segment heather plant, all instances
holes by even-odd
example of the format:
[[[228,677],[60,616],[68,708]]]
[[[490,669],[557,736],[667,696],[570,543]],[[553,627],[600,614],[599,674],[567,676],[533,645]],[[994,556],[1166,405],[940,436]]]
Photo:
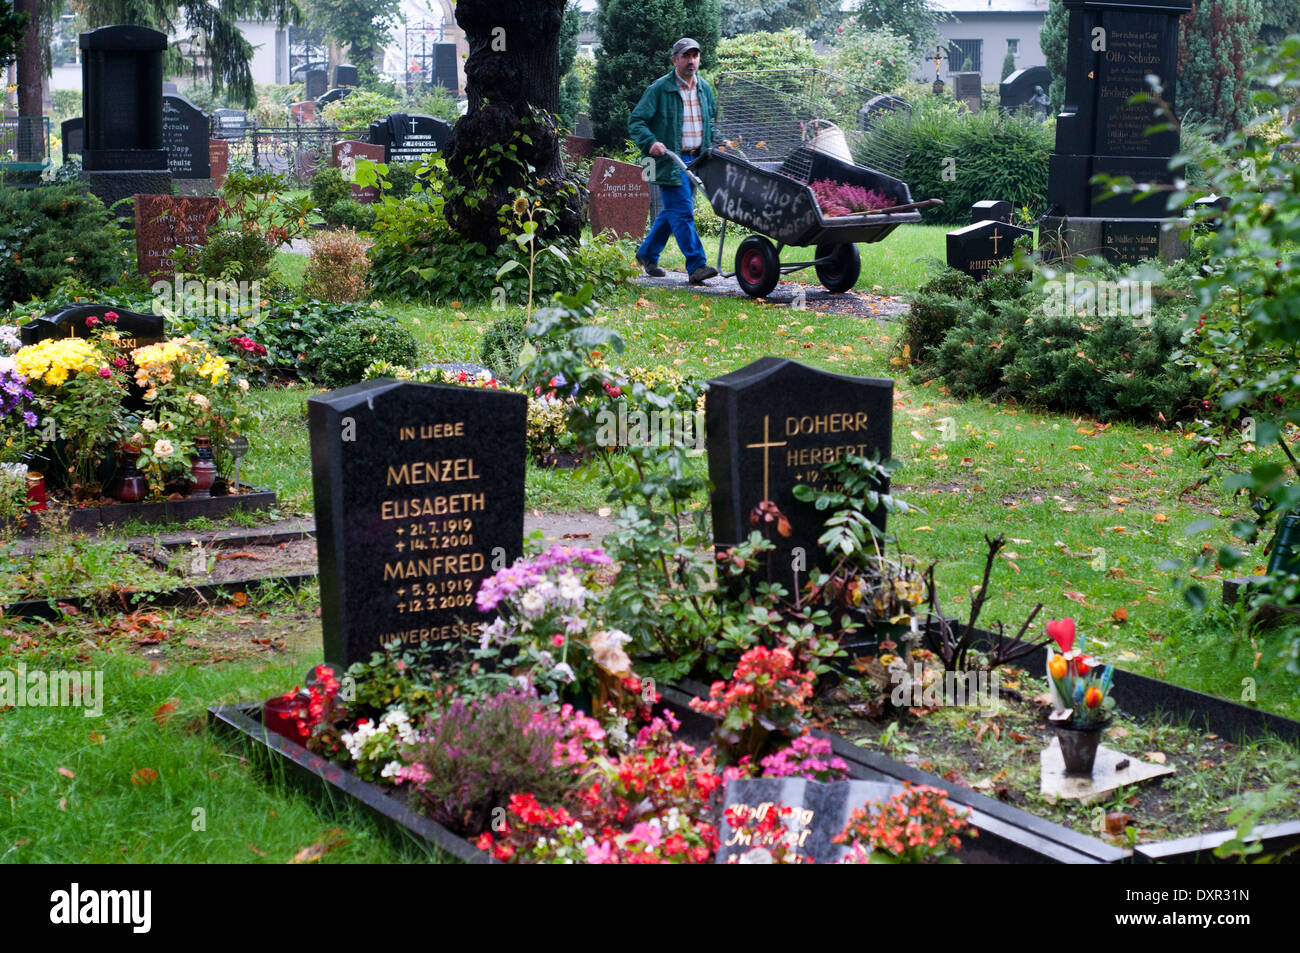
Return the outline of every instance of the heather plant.
[[[812,181],[810,186],[824,216],[833,217],[850,215],[870,212],[889,207],[895,203],[886,195],[878,190],[848,184],[828,179]]]
[[[345,228],[335,231],[319,232],[312,236],[310,258],[303,278],[303,290],[306,295],[329,303],[343,303],[363,300],[367,291],[370,262],[366,255],[368,244],[360,239],[355,230]]]
[[[506,807],[511,795],[528,792],[546,802],[557,801],[572,784],[572,774],[554,769],[557,746],[562,750],[568,734],[562,714],[539,708],[535,694],[517,689],[476,699],[456,698],[438,718],[427,721],[422,737],[402,755],[408,770],[397,776],[413,785],[419,806],[432,819],[462,836],[476,836],[488,828],[494,809]]]

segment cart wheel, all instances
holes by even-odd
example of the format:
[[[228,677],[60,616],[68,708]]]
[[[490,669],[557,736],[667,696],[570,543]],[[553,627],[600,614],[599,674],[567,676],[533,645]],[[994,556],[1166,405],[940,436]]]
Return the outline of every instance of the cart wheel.
[[[772,291],[779,281],[780,271],[779,256],[773,244],[767,239],[760,236],[752,235],[742,241],[737,250],[735,260],[735,271],[737,280],[741,288],[751,297],[764,297]]]
[[[816,248],[816,255],[818,259],[830,257],[832,261],[814,266],[817,276],[826,289],[834,294],[852,289],[860,276],[861,265],[860,254],[856,244],[849,243],[839,245],[819,244]]]

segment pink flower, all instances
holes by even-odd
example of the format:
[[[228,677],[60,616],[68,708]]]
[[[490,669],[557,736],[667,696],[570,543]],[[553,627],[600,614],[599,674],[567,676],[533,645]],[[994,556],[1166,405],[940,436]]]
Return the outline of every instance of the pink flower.
[[[110,378],[112,375],[112,370],[107,366],[99,368],[98,373],[101,378]]]
[[[563,646],[565,641],[564,636],[560,634],[556,634],[551,637],[551,642],[554,647],[558,648]]]
[[[586,847],[586,860],[588,864],[608,864],[613,862],[613,857],[615,852],[613,843],[609,841],[603,841],[599,844]]]
[[[638,840],[646,844],[651,849],[656,848],[659,844],[662,838],[662,833],[658,828],[646,822],[640,822],[633,829],[630,835],[630,839]]]
[[[113,363],[115,367],[119,368],[123,368],[127,367],[127,361],[124,359],[119,357],[114,359]]]
[[[117,313],[113,311],[108,311],[103,316],[106,321],[110,323],[116,323],[118,319]]]
[[[88,327],[95,327],[99,325],[100,321],[99,317],[93,316],[88,316],[85,320],[85,325]]]

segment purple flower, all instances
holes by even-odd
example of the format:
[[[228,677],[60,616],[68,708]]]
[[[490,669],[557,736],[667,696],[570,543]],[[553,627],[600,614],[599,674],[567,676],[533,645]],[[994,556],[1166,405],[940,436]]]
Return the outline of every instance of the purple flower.
[[[23,415],[24,421],[28,427],[35,428],[39,422],[36,414],[30,411],[26,411]]]

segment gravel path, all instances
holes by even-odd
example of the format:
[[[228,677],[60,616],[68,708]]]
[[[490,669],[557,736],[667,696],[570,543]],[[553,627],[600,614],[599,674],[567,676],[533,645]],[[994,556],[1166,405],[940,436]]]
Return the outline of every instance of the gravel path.
[[[878,295],[857,291],[832,294],[819,285],[809,285],[790,280],[782,280],[771,294],[762,300],[775,305],[790,306],[798,294],[802,292],[806,309],[827,313],[847,314],[884,319],[896,317],[907,312],[908,306],[903,298],[896,296]],[[711,279],[705,285],[691,285],[685,272],[669,271],[665,277],[657,278],[642,275],[633,279],[634,283],[647,287],[674,289],[732,297],[747,298],[734,277],[726,278],[721,276]]]

